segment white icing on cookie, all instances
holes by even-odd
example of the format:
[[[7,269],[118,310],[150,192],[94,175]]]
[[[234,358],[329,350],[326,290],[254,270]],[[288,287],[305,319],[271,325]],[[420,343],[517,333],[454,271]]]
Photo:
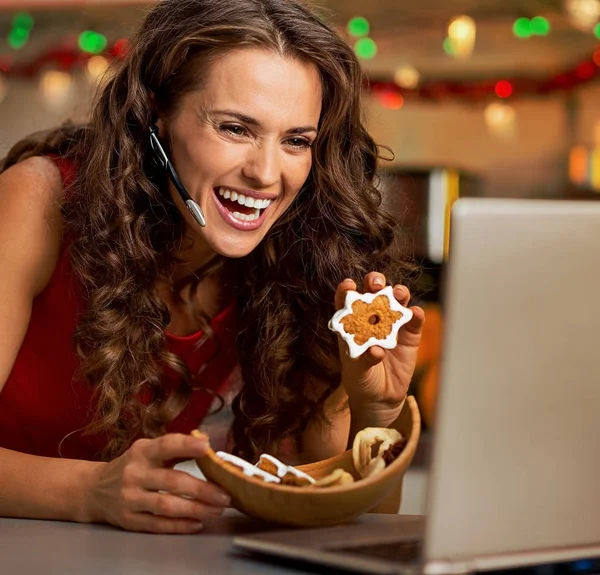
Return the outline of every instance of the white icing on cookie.
[[[256,476],[261,478],[266,482],[277,483],[281,482],[280,478],[266,472],[260,469],[246,461],[234,455],[221,451],[216,452],[217,457],[242,469],[244,475],[251,477]]]
[[[409,322],[413,316],[413,312],[409,309],[403,306],[394,298],[392,286],[388,286],[383,289],[375,293],[369,293],[361,294],[355,291],[351,290],[347,292],[344,307],[336,312],[329,322],[329,329],[339,333],[348,346],[350,358],[355,358],[360,356],[369,348],[376,345],[386,349],[392,349],[396,347],[398,334],[400,327]],[[372,303],[374,299],[381,295],[385,296],[389,299],[390,309],[401,313],[402,317],[392,324],[392,328],[390,334],[383,340],[372,337],[363,344],[359,346],[355,341],[354,334],[347,333],[341,321],[345,316],[353,314],[352,305],[355,301],[360,300],[368,304]]]
[[[277,470],[277,477],[282,478],[289,472],[297,477],[307,479],[311,484],[315,483],[315,479],[300,470],[297,469],[292,466],[288,466],[280,461],[276,458],[270,455],[266,454],[262,454],[260,457],[259,462],[255,465],[259,465],[263,460],[268,461],[275,465]]]

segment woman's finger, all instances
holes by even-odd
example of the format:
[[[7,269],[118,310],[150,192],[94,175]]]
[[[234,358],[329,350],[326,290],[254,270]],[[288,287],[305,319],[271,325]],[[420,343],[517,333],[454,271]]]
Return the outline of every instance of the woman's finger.
[[[154,533],[187,534],[196,533],[202,530],[203,526],[202,522],[193,519],[173,518],[168,518],[157,516],[151,513],[131,513],[127,520],[123,523],[122,527],[128,530],[133,531],[149,533]]]
[[[410,308],[413,313],[412,319],[402,327],[399,333],[399,337],[401,335],[403,330],[411,334],[420,335],[424,325],[425,321],[425,312],[421,307],[415,306]]]
[[[163,491],[175,495],[187,497],[200,501],[211,506],[220,507],[228,506],[231,502],[230,497],[227,493],[214,484],[194,477],[182,471],[170,469],[150,469],[141,480],[140,484],[143,489],[156,492]]]
[[[354,292],[357,288],[356,283],[351,279],[346,279],[338,285],[336,290],[335,297],[335,307],[336,311],[344,307],[346,294],[347,291],[354,290]]]
[[[131,510],[135,512],[147,512],[162,517],[166,517],[185,518],[193,520],[201,521],[207,517],[216,517],[222,515],[224,508],[207,505],[198,501],[181,497],[167,493],[163,493],[143,491],[136,497],[135,501],[131,503]]]
[[[411,296],[410,292],[406,286],[400,285],[396,285],[393,292],[396,300],[403,306],[407,307],[410,301]]]
[[[171,433],[152,440],[141,440],[135,443],[132,447],[132,455],[141,455],[149,460],[157,467],[163,467],[165,463],[175,459],[192,459],[203,456],[209,448],[209,441],[204,437],[195,437],[191,435]]]
[[[377,272],[369,272],[364,279],[363,286],[363,290],[365,293],[381,291],[386,285],[386,280],[385,276],[381,273]]]

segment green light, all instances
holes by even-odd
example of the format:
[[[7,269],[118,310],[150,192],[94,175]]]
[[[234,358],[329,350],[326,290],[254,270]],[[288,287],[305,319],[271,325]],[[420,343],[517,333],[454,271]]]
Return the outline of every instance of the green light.
[[[598,23],[594,28],[594,33],[597,38],[600,39],[600,23]]]
[[[456,55],[456,50],[451,38],[450,37],[446,37],[443,43],[443,47],[444,51],[447,55],[452,56]]]
[[[377,47],[375,43],[372,39],[368,38],[361,38],[356,42],[354,48],[355,52],[359,58],[366,59],[371,59],[376,55],[377,51]]]
[[[531,27],[531,23],[529,19],[525,18],[520,18],[515,21],[513,28],[513,32],[517,37],[522,38],[529,38],[532,32]]]
[[[370,25],[367,19],[362,17],[355,17],[350,20],[348,24],[348,30],[350,34],[356,37],[360,37],[367,36],[370,30]]]
[[[13,28],[21,28],[30,31],[33,27],[34,21],[32,17],[27,13],[23,12],[24,13],[17,13],[13,18]]]
[[[530,22],[530,28],[531,34],[545,36],[549,34],[551,29],[551,26],[549,22],[545,17],[537,16],[532,18]]]
[[[11,48],[18,50],[22,48],[27,42],[29,38],[29,33],[26,29],[20,28],[14,28],[9,34],[7,40]]]
[[[82,51],[94,54],[99,54],[105,50],[107,45],[107,38],[102,34],[92,31],[85,31],[79,35],[79,46]]]

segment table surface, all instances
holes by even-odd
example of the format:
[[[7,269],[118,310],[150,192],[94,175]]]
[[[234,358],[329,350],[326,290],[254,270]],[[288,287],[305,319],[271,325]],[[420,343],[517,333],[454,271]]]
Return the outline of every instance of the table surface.
[[[194,535],[163,535],[130,533],[108,526],[49,521],[0,518],[0,572],[6,575],[95,574],[128,575],[176,575],[199,574],[290,575],[308,572],[306,568],[296,568],[290,563],[260,560],[233,549],[231,543],[235,535],[264,531],[275,528],[246,517],[229,508],[222,517],[206,521],[204,531]],[[365,525],[384,522],[392,524],[399,523],[402,516],[394,515],[365,514],[356,521]],[[312,573],[333,573],[330,569],[315,567],[308,571]]]

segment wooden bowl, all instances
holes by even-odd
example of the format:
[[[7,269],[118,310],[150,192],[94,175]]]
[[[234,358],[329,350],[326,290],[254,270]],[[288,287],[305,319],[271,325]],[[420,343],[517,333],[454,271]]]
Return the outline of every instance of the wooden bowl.
[[[339,487],[319,488],[303,488],[267,483],[255,478],[246,476],[240,471],[226,467],[212,450],[195,461],[207,479],[220,486],[231,495],[233,507],[251,517],[277,524],[291,526],[327,526],[349,522],[366,512],[373,511],[398,513],[402,479],[414,456],[420,435],[421,421],[415,398],[409,395],[395,426],[407,440],[407,444],[399,457],[381,472],[369,478],[361,479],[354,467],[351,449],[334,457],[314,463],[296,467],[317,479],[327,475],[337,468],[342,468],[352,474],[356,481]],[[385,509],[385,499],[397,495],[393,504]]]

